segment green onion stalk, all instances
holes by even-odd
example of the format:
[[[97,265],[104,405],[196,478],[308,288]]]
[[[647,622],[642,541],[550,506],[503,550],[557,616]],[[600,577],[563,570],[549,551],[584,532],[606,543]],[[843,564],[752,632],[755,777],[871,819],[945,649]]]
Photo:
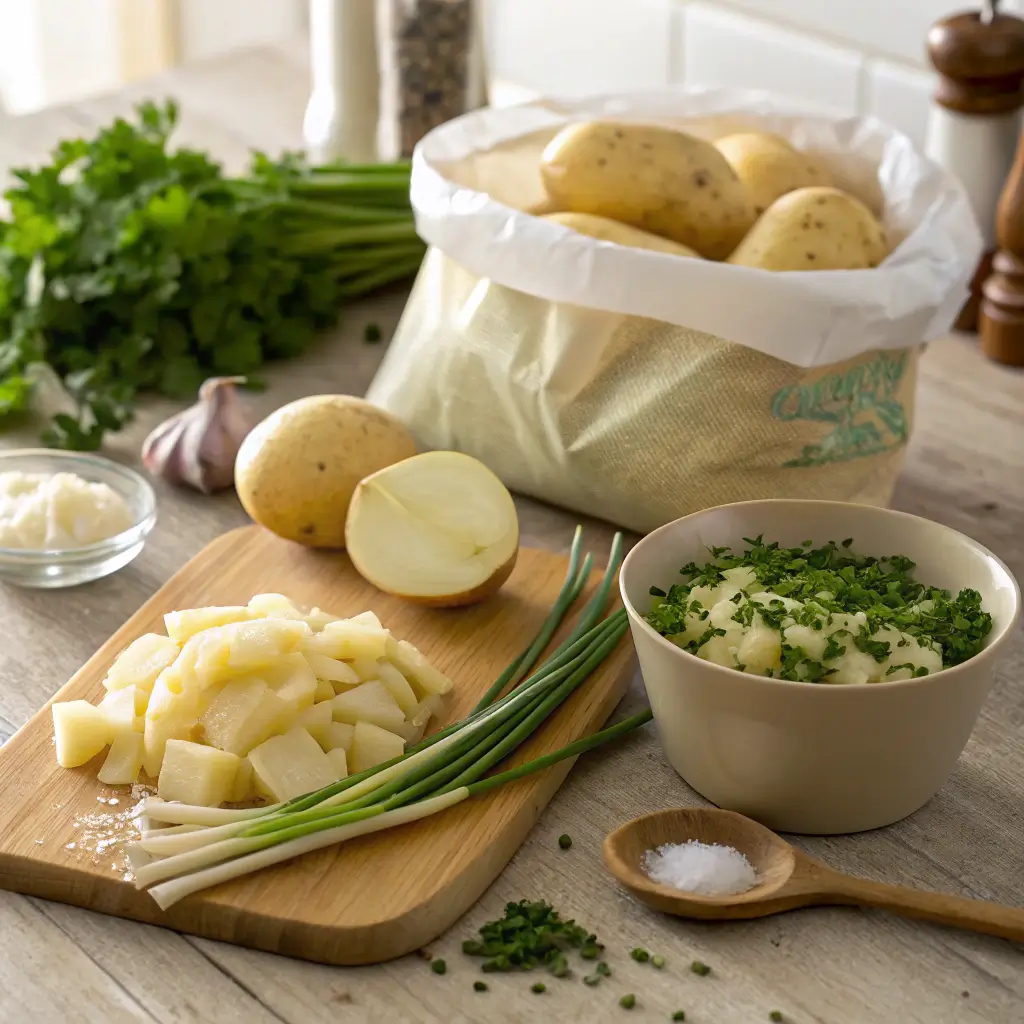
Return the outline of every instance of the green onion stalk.
[[[617,738],[651,720],[650,711],[642,712],[557,750],[491,774],[491,770],[506,762],[611,655],[629,628],[624,610],[605,613],[622,554],[622,535],[615,535],[605,573],[565,639],[538,665],[542,655],[587,584],[592,568],[592,555],[582,556],[582,531],[578,528],[571,545],[567,575],[553,606],[530,645],[510,663],[467,717],[429,736],[401,756],[296,799],[263,807],[243,809],[196,807],[148,798],[141,809],[146,820],[170,827],[149,828],[129,850],[138,888],[146,888],[163,909],[192,893],[317,849],[436,814],[458,803],[547,768]]]

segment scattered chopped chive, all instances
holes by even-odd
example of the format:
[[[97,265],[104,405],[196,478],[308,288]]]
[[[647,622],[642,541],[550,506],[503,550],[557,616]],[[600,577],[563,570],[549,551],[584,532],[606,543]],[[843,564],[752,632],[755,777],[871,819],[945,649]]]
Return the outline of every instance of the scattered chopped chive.
[[[700,976],[706,976],[711,972],[711,968],[707,965],[700,961],[693,961],[691,965],[691,971]]]
[[[447,969],[446,960],[438,958],[430,962],[431,969],[435,974],[444,975]]]
[[[600,961],[596,966],[595,970],[596,974],[607,977],[610,977],[612,973],[610,966],[604,961]]]
[[[778,1010],[772,1010],[769,1015],[769,1020],[773,1022],[781,1022],[784,1020],[782,1012]]]
[[[595,986],[599,984],[603,977],[599,974],[595,973],[595,974],[586,975],[583,979],[584,984],[591,986]]]
[[[649,952],[641,947],[635,947],[630,954],[631,958],[640,963],[647,962],[650,958]]]
[[[473,985],[474,991],[479,992],[484,992],[488,990],[488,986],[484,981],[476,980]]]
[[[623,1008],[631,1010],[636,1006],[636,998],[634,994],[630,993],[622,996],[619,1001],[619,1005]]]
[[[546,985],[542,982],[535,982],[531,987],[531,991],[536,994],[541,994],[546,992]]]
[[[663,956],[659,955],[653,955],[650,962],[654,968],[662,969],[665,965],[665,960]]]
[[[580,949],[580,957],[587,960],[596,960],[599,955],[601,947],[595,945],[589,944]]]
[[[380,341],[382,337],[381,328],[375,323],[368,323],[364,330],[364,341],[367,343],[375,343]]]
[[[680,1009],[674,1012],[671,1017],[671,1021],[685,1021],[685,1011]]]
[[[550,971],[553,976],[560,978],[567,977],[571,972],[567,961],[564,956],[555,959],[551,964]]]
[[[572,838],[567,834],[562,834],[558,840],[558,844],[561,849],[566,850],[572,846]]]

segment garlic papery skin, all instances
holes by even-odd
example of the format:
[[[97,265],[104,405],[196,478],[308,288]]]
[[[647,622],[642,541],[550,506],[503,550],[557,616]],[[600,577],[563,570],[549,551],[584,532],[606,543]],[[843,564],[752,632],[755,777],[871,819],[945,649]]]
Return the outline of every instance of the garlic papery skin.
[[[231,487],[233,483],[235,458],[242,443],[252,426],[237,393],[237,385],[245,382],[245,377],[214,377],[205,381],[199,389],[199,397],[196,404],[168,419],[153,430],[144,442],[141,455],[144,466],[152,475],[174,485],[189,486],[207,494]]]

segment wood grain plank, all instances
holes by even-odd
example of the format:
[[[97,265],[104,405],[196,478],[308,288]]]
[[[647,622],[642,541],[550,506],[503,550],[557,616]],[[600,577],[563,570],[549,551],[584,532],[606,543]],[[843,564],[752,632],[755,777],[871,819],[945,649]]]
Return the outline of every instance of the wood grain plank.
[[[468,907],[508,861],[572,765],[568,761],[424,822],[317,853],[190,898],[163,914],[148,895],[125,882],[122,854],[95,853],[82,840],[90,815],[110,792],[94,780],[99,759],[75,771],[60,770],[53,761],[51,720],[47,706],[0,750],[0,819],[11,823],[0,838],[0,883],[8,888],[206,936],[327,963],[370,963],[402,955],[439,934]],[[57,694],[58,699],[97,699],[102,693],[102,679],[116,654],[134,637],[161,628],[163,613],[176,608],[245,603],[255,592],[282,592],[300,603],[351,615],[371,607],[398,636],[409,639],[458,684],[445,714],[450,722],[464,716],[505,665],[529,644],[554,601],[567,570],[564,557],[524,548],[510,580],[497,596],[472,608],[453,612],[423,608],[377,592],[353,571],[346,555],[306,550],[252,526],[226,533],[200,553],[133,616]],[[554,718],[524,745],[520,758],[529,759],[589,733],[603,723],[622,695],[632,645],[624,642]]]

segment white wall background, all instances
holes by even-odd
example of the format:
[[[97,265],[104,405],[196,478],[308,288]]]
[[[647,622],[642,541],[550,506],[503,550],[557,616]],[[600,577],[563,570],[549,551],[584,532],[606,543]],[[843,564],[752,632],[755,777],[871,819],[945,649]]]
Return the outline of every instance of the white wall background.
[[[973,0],[487,0],[491,69],[502,86],[498,98],[535,93],[577,95],[589,92],[658,87],[671,84],[730,85],[766,89],[838,111],[877,115],[922,142],[933,78],[924,49],[926,31],[934,21]],[[161,0],[0,0],[0,88],[9,111],[22,112],[116,87],[124,77],[116,36],[118,4],[157,3]],[[184,60],[209,58],[239,47],[276,42],[307,31],[307,0],[171,0],[176,6],[179,57]],[[1004,10],[1022,12],[1024,0],[1004,0]]]

